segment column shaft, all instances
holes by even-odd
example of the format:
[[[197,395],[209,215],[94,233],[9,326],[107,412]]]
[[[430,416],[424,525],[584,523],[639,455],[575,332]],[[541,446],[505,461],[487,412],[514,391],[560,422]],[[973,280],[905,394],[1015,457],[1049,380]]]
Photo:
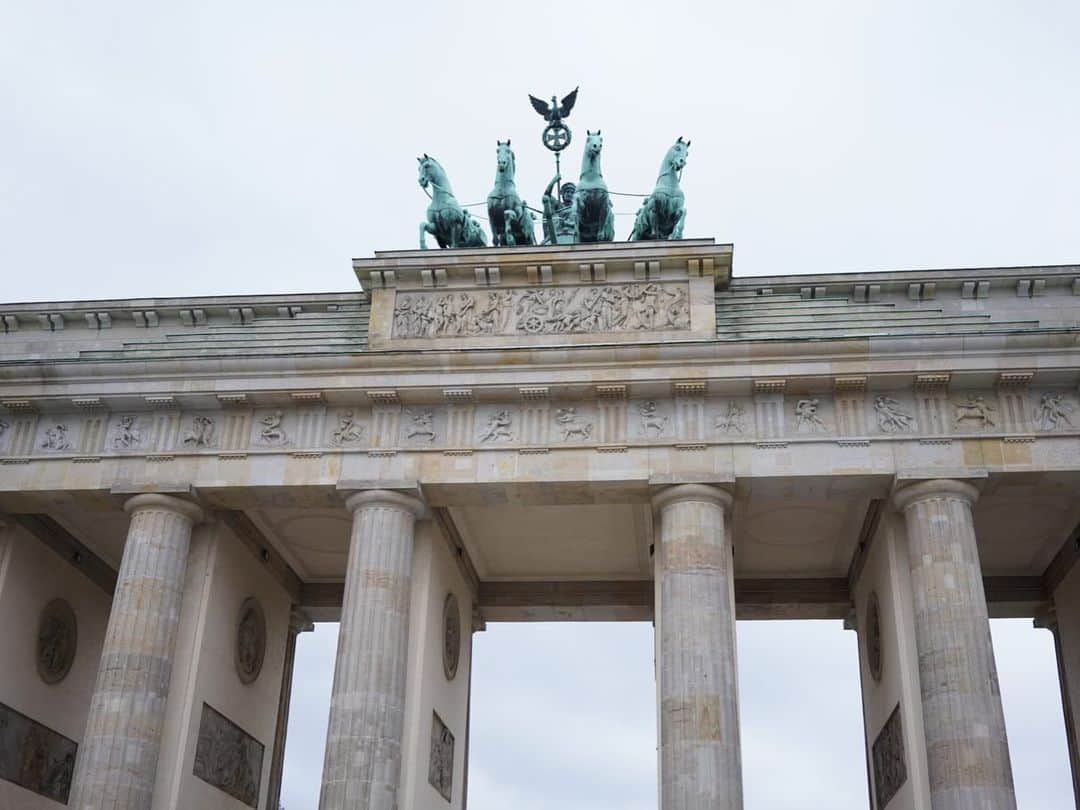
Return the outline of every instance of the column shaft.
[[[413,497],[386,491],[369,491],[352,496],[347,503],[354,513],[332,694],[320,810],[396,810],[402,758],[410,594],[415,521],[423,512],[423,505]]]
[[[277,718],[268,785],[266,807],[270,810],[277,810],[280,802],[285,751],[294,672],[296,646],[299,633],[312,631],[314,626],[310,619],[294,605],[291,612],[287,634]]]
[[[732,546],[725,527],[725,510],[732,500],[728,494],[711,486],[679,485],[662,492],[653,499],[659,514],[657,570],[660,596],[658,630],[660,634],[659,662],[661,810],[742,810]]]
[[[936,480],[913,485],[897,492],[895,502],[905,515],[912,581],[915,635],[918,655],[932,809],[936,810],[1013,810],[1016,806],[1007,740],[972,514],[977,490],[960,481]]]
[[[71,806],[77,810],[148,810],[151,804],[167,698],[188,553],[193,525],[203,517],[200,508],[188,502],[162,495],[138,495],[124,505],[132,515],[107,628],[84,738],[78,753]]]

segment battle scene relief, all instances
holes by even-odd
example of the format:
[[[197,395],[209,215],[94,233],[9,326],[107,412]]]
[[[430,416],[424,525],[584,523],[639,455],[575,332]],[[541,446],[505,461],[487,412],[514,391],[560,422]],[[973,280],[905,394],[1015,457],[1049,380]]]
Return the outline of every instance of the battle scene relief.
[[[0,778],[63,804],[67,803],[71,787],[77,748],[75,742],[0,702]]]

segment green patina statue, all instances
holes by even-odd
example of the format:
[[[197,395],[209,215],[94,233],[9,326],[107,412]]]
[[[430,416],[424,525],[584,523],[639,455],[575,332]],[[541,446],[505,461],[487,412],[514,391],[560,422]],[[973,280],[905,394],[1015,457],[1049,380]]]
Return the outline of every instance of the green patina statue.
[[[531,212],[524,201],[518,195],[514,179],[516,170],[515,158],[508,139],[505,144],[497,140],[497,162],[495,184],[487,198],[488,216],[492,231],[492,245],[497,246],[535,245],[535,223]]]
[[[420,224],[419,233],[420,249],[427,249],[426,234],[432,234],[441,248],[479,247],[486,245],[486,236],[480,226],[459,203],[453,193],[445,172],[438,161],[426,154],[421,158],[417,158],[419,165],[418,183],[426,190],[431,187],[431,202],[427,209],[427,219]]]
[[[676,240],[682,238],[686,213],[683,193],[680,186],[680,174],[686,163],[690,141],[684,141],[681,135],[664,157],[654,191],[644,201],[636,216],[634,226],[629,241],[650,240]]]
[[[544,213],[543,222],[544,244],[572,244],[575,240],[576,221],[574,203],[576,187],[573,183],[562,184],[556,196],[552,193],[561,181],[561,176],[557,174],[550,182],[545,190],[542,198]]]
[[[581,172],[575,195],[574,206],[575,232],[573,241],[583,243],[612,241],[614,237],[614,213],[607,187],[602,175],[600,160],[603,143],[600,129],[595,134],[588,131],[582,162]]]

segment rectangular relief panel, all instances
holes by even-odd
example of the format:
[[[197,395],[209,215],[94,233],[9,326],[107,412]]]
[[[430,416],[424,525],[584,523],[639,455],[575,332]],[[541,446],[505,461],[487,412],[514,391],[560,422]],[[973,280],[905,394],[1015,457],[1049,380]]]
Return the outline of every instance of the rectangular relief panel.
[[[197,777],[253,808],[258,806],[264,750],[263,744],[204,702],[197,744],[193,773]]]
[[[872,752],[874,787],[876,806],[877,810],[883,810],[903,785],[907,778],[907,768],[899,703],[872,744]]]
[[[429,782],[447,802],[452,802],[452,786],[454,762],[454,737],[438,715],[433,712],[433,718],[429,767]]]
[[[472,291],[401,293],[396,296],[393,318],[393,337],[397,339],[531,335],[576,334],[688,330],[691,326],[688,282],[674,282]]]
[[[71,785],[77,749],[75,742],[0,702],[0,777],[33,792],[63,804],[67,803]]]

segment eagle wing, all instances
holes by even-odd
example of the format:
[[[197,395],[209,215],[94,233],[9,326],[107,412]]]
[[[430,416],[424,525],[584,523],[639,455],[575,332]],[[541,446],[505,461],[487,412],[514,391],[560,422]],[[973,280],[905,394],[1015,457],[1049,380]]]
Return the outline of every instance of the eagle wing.
[[[532,105],[535,110],[546,119],[550,116],[551,110],[549,104],[542,100],[535,97],[530,94],[529,98]]]
[[[574,88],[576,89],[563,98],[560,103],[559,114],[560,119],[568,117],[576,101],[577,94],[579,88]]]

